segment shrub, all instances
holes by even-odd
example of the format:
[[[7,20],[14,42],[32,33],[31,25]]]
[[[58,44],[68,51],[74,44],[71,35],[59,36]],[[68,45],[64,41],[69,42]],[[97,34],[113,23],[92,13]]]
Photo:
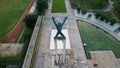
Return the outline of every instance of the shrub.
[[[96,12],[95,17],[97,20],[100,16],[100,14],[98,13],[97,14]]]
[[[70,0],[70,4],[71,4],[71,6],[73,9],[76,9],[78,6],[79,3],[77,3],[77,0]],[[77,4],[76,3],[77,3]]]
[[[107,23],[110,21],[112,24],[117,22],[116,21],[116,20],[111,17],[111,14],[104,12],[96,12],[95,16],[97,20],[100,16],[100,20],[103,21],[105,20],[106,24]]]
[[[37,18],[37,16],[32,14],[28,15],[27,15],[24,20],[25,23],[27,27],[30,27],[28,28],[33,29],[35,25]]]
[[[104,21],[104,19],[101,15],[100,20],[103,21]]]
[[[105,23],[108,23],[109,22],[109,18],[107,17],[106,16]]]
[[[106,17],[104,15],[100,15],[100,20],[103,21],[104,21]]]
[[[115,24],[116,22],[116,20],[115,19],[111,19],[110,22]]]
[[[110,19],[110,23],[111,21],[110,25],[113,26],[117,21],[114,19]]]
[[[114,6],[113,11],[114,15],[116,15],[116,16],[120,21],[120,0],[117,0],[114,4]]]
[[[36,1],[37,5],[36,7],[38,15],[44,15],[45,11],[46,8],[47,10],[48,6],[47,0],[38,0]]]
[[[81,8],[79,6],[77,9],[78,14],[79,13],[80,13]]]
[[[83,15],[87,13],[87,10],[83,9],[82,8],[82,13]]]

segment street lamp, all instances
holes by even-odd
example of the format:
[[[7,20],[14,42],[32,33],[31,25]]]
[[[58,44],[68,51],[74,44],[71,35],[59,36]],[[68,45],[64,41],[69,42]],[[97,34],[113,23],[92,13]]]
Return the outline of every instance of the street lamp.
[[[85,52],[85,53],[87,57],[86,47],[86,43],[83,43],[83,45]]]

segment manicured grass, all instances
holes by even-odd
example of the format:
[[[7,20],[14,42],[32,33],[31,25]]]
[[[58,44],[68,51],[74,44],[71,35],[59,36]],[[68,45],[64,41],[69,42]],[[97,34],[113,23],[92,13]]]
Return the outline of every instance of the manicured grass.
[[[66,13],[67,12],[65,4],[65,1],[63,0],[53,0],[52,7],[52,13]]]
[[[88,60],[90,57],[90,51],[106,50],[112,50],[117,58],[120,58],[120,42],[109,34],[97,27],[82,21],[79,21],[78,24],[78,28],[79,28],[83,43],[86,43],[86,53]]]
[[[7,33],[14,28],[20,18],[28,5],[29,4],[31,0],[0,0],[0,38],[3,36]]]

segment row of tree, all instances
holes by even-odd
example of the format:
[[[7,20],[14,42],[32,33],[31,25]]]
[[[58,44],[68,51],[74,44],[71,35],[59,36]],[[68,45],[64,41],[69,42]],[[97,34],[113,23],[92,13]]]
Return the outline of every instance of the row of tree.
[[[113,24],[117,23],[119,22],[115,20],[117,19],[114,19],[110,16],[112,15],[105,12],[101,12],[103,11],[99,12],[95,12],[95,14],[94,14],[96,19],[100,19],[101,21],[105,21],[106,23],[110,22],[110,25],[115,25]],[[77,8],[77,12],[79,15],[80,11],[83,15],[87,13],[87,10],[85,9],[83,9],[79,7]]]
[[[110,16],[103,14],[105,13],[100,12],[96,12],[95,15],[96,19],[100,19],[101,21],[105,21],[106,23],[111,22],[110,25],[115,25],[113,24],[117,23],[117,21],[111,17],[108,17]]]

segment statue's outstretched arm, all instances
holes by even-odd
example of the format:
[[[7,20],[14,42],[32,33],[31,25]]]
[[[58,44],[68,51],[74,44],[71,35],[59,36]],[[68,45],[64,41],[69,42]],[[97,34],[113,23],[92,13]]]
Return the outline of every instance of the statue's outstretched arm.
[[[64,24],[68,17],[66,16],[63,21],[62,25],[64,25]]]
[[[53,23],[56,25],[57,25],[54,17],[52,16]]]

